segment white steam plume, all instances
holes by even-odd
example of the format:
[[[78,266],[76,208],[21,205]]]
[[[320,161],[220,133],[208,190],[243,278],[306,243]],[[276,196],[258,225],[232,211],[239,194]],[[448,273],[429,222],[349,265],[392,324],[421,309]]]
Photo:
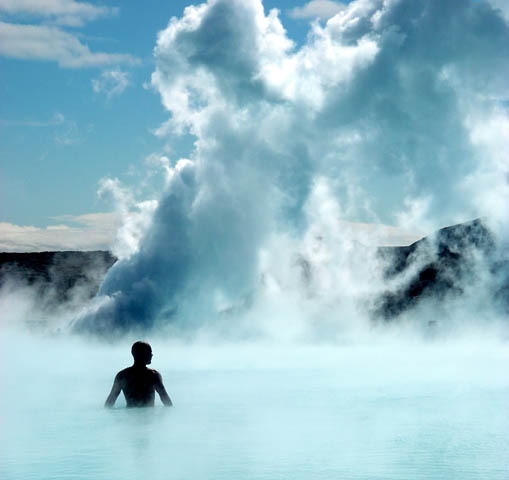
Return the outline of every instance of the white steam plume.
[[[187,6],[181,19],[174,18],[159,35],[155,52],[157,65],[151,79],[171,117],[164,128],[174,134],[191,134],[197,139],[187,159],[173,160],[168,183],[137,253],[118,262],[106,276],[94,309],[76,322],[77,328],[107,331],[150,327],[159,322],[190,326],[203,323],[217,313],[250,306],[270,322],[282,304],[291,305],[297,318],[327,316],[334,321],[353,316],[363,294],[381,289],[373,254],[363,252],[363,268],[350,257],[354,247],[346,229],[338,229],[339,221],[381,223],[428,230],[479,216],[495,218],[508,194],[508,162],[500,147],[508,148],[503,136],[508,121],[509,27],[501,12],[484,1],[446,0],[439,2],[416,2],[409,0],[355,0],[322,27],[314,23],[306,43],[298,49],[288,37],[275,9],[265,14],[261,0],[211,0],[199,6]],[[285,289],[286,280],[311,268],[298,260],[310,247],[316,256],[313,276]],[[278,293],[272,304],[266,297],[270,283]],[[311,289],[310,296],[321,300],[306,303],[305,289]],[[280,273],[293,264],[293,273]]]

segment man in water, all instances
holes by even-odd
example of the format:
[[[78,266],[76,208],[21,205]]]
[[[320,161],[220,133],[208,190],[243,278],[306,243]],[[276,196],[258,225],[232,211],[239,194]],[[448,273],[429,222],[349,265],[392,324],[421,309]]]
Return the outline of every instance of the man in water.
[[[160,398],[164,405],[168,406],[172,406],[171,400],[167,393],[163,384],[161,375],[156,370],[147,368],[146,364],[151,364],[152,352],[151,346],[145,342],[137,341],[132,345],[131,352],[134,358],[134,365],[121,371],[116,375],[112,389],[105,403],[105,407],[111,408],[122,390],[126,399],[127,407],[137,407],[154,406],[155,390],[159,394]]]

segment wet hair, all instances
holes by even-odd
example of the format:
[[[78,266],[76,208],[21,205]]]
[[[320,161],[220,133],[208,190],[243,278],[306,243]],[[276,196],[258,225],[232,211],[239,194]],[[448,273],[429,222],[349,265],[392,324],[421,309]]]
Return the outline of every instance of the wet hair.
[[[131,352],[135,360],[140,357],[142,357],[152,352],[151,345],[146,342],[141,341],[137,341],[132,345]]]

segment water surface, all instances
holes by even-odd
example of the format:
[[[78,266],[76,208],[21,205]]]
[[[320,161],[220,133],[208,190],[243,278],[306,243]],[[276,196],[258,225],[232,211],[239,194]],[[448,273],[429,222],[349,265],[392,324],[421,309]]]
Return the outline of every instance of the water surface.
[[[172,408],[125,409],[121,397],[112,411],[102,407],[115,372],[129,363],[128,346],[88,346],[63,340],[20,340],[2,343],[2,431],[0,439],[0,477],[7,480],[80,479],[291,479],[509,479],[509,379],[506,373],[509,354],[504,344],[480,345],[473,344],[420,346],[286,347],[252,345],[207,347],[154,344],[154,366],[160,370],[176,407]],[[31,356],[22,354],[30,346]]]

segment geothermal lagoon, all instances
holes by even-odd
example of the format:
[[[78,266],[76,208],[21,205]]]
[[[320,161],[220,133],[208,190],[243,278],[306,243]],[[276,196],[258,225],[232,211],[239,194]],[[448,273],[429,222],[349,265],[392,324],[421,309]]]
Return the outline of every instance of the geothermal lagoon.
[[[263,344],[184,345],[153,340],[153,366],[160,371],[175,407],[166,409],[156,397],[156,408],[125,409],[122,396],[112,411],[102,407],[116,372],[130,363],[129,342],[111,346],[65,338],[39,338],[9,334],[2,337],[2,426],[0,456],[1,478],[30,480],[86,478],[103,479],[305,479],[506,479],[509,473],[509,387],[507,346],[492,340],[466,339],[460,342],[407,344],[383,341],[381,345],[335,346],[278,346]]]

